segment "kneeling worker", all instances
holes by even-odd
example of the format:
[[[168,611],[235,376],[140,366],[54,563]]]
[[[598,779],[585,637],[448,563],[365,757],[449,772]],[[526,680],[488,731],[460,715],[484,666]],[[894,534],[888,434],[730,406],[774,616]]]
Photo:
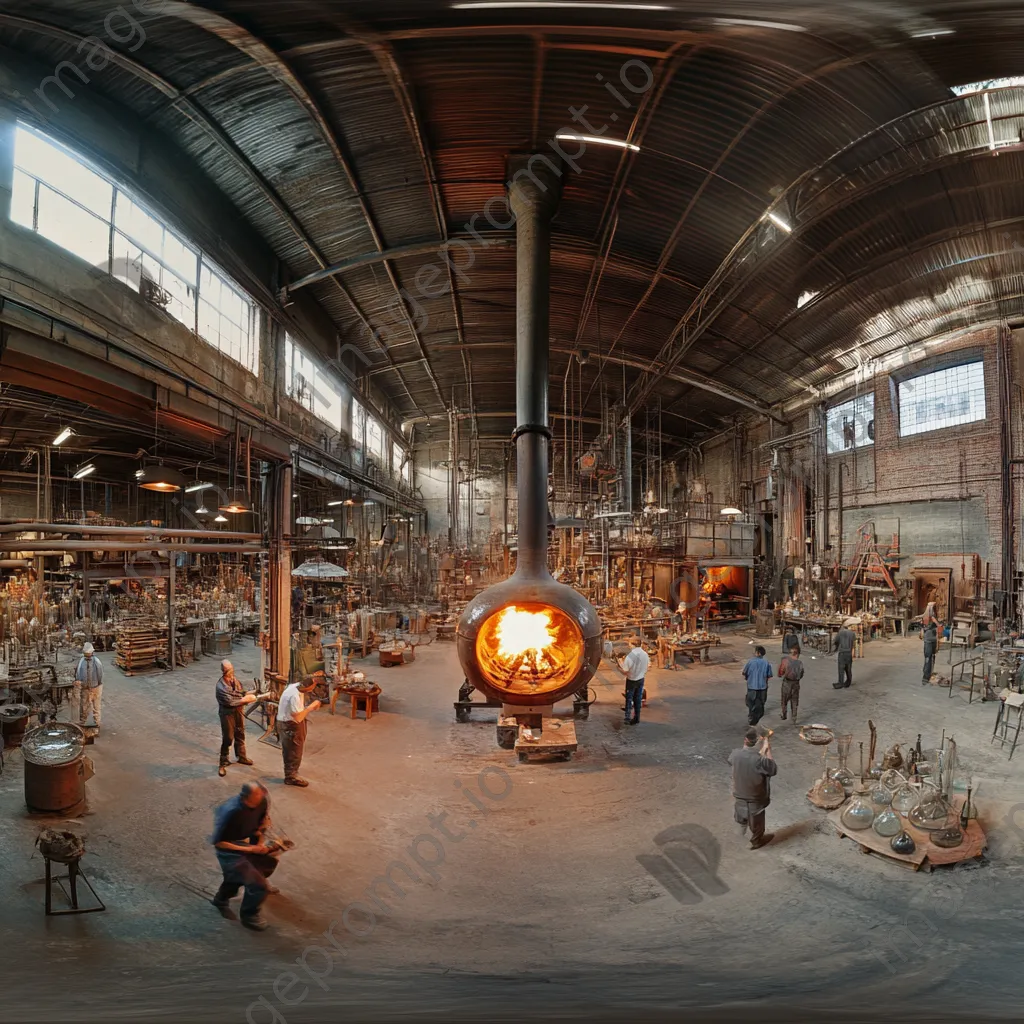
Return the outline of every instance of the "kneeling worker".
[[[307,715],[321,706],[319,699],[308,706],[304,706],[304,695],[312,691],[316,684],[314,678],[307,678],[300,682],[295,682],[286,687],[281,696],[278,707],[277,724],[281,740],[284,766],[284,781],[286,785],[305,787],[309,785],[308,781],[300,777],[298,773],[302,758],[307,729],[306,720]]]

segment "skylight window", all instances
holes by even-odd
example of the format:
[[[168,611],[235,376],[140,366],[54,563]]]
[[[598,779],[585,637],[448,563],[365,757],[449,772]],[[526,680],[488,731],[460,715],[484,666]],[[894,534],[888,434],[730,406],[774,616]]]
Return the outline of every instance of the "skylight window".
[[[797,298],[796,307],[798,309],[802,308],[810,302],[821,293],[818,291],[805,291]]]
[[[951,91],[958,96],[962,96],[994,89],[998,89],[1024,85],[1024,76],[1014,76],[980,81],[962,85],[952,86]]]

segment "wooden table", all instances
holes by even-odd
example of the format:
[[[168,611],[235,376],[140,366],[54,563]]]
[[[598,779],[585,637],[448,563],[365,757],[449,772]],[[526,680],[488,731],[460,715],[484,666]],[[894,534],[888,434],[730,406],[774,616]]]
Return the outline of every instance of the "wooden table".
[[[351,697],[350,718],[355,719],[358,713],[360,700],[364,704],[365,717],[367,721],[371,719],[374,712],[379,712],[379,696],[383,690],[377,685],[373,683],[373,689],[368,690],[364,688],[357,689],[343,685],[335,687],[335,700],[338,693],[345,693]]]
[[[806,630],[824,630],[828,632],[828,648],[824,653],[829,654],[833,653],[833,640],[835,636],[843,626],[843,622],[832,622],[784,613],[781,619],[781,625],[784,637],[787,631],[786,626],[796,627],[794,631],[800,634],[802,639]],[[859,624],[848,627],[854,632],[856,639],[854,650],[854,657],[863,656],[863,626]]]
[[[683,642],[675,641],[668,637],[658,637],[658,667],[664,669],[676,669],[675,658],[678,653],[690,657],[691,663],[695,661],[710,662],[709,653],[710,647],[720,645],[720,639],[697,642]]]
[[[841,822],[842,808],[829,812],[828,818],[835,826],[840,835],[853,839],[860,845],[863,853],[875,853],[910,866],[916,871],[923,867],[930,871],[935,864],[954,864],[980,857],[987,844],[985,833],[976,819],[970,820],[961,846],[948,849],[933,845],[930,841],[930,832],[916,828],[903,818],[904,826],[915,842],[916,848],[912,854],[900,855],[893,851],[890,845],[890,838],[879,836],[872,827],[862,830],[850,830]]]

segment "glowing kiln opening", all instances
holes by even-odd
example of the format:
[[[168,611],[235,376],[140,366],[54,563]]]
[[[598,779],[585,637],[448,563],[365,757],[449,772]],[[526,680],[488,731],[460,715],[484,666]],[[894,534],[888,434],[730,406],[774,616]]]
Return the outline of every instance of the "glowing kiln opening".
[[[582,633],[574,621],[561,609],[541,603],[525,602],[505,606],[483,622],[477,635],[475,646],[477,662],[486,679],[502,691],[541,697],[563,688],[578,675],[584,659],[584,645]]]

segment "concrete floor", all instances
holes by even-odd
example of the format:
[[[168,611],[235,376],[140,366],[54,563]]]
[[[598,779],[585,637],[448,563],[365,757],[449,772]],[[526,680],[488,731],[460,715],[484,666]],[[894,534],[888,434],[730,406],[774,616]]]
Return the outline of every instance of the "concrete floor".
[[[993,856],[963,869],[918,873],[860,852],[854,842],[836,837],[804,797],[821,766],[820,750],[801,743],[791,722],[778,722],[778,685],[773,683],[765,722],[778,729],[773,749],[780,766],[768,822],[779,838],[763,851],[751,852],[733,822],[727,757],[746,729],[740,666],[751,651],[748,634],[734,634],[707,665],[650,674],[648,707],[638,728],[621,726],[621,678],[603,668],[590,720],[578,724],[581,751],[569,764],[523,765],[495,745],[493,717],[457,725],[451,708],[461,677],[452,645],[421,647],[415,664],[385,671],[367,658],[368,674],[382,685],[381,714],[368,723],[321,712],[312,717],[304,770],[310,789],[283,788],[279,750],[249,739],[255,768],[233,767],[225,780],[217,777],[216,659],[174,673],[128,678],[108,666],[102,735],[89,751],[97,766],[81,825],[89,839],[84,867],[108,907],[107,913],[62,919],[43,917],[42,862],[32,842],[45,821],[25,814],[20,753],[10,754],[0,782],[0,940],[5,968],[0,1011],[2,1021],[287,1021],[425,1019],[661,1019],[661,1013],[793,1020],[829,1012],[841,1019],[1019,1018],[1016,978],[1022,952],[1017,881],[1024,858],[1024,812],[1018,828],[1003,821],[1024,799],[1024,751],[1011,761],[989,742],[996,709],[919,683],[920,640],[876,641],[855,664],[853,689],[833,691],[835,659],[807,654],[801,721],[821,721],[866,741],[868,717],[878,726],[880,747],[897,740],[935,746],[943,729],[954,734],[976,780],[982,820],[992,834]],[[271,788],[273,817],[297,843],[274,876],[283,891],[266,904],[271,930],[257,935],[222,919],[207,901],[220,880],[210,846],[211,810],[248,778],[262,778]],[[680,904],[638,862],[660,830],[683,823],[704,826],[720,844],[719,894]],[[378,885],[386,910],[370,918],[367,888],[390,867],[403,896]],[[259,652],[245,645],[233,657],[243,679],[256,673]]]

